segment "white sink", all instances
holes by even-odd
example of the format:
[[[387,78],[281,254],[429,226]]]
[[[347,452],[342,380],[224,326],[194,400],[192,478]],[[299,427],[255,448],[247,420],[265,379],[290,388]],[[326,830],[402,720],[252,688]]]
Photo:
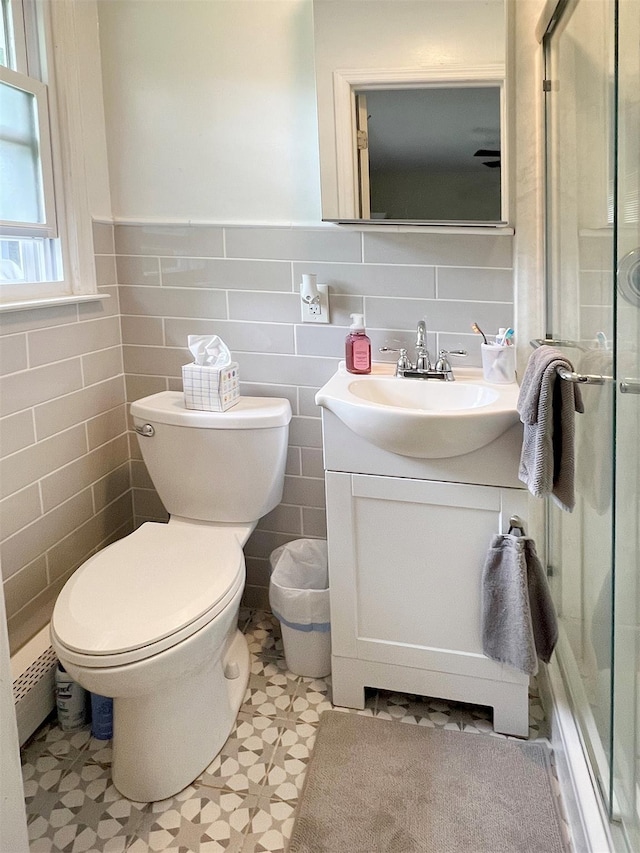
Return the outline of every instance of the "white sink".
[[[483,447],[496,439],[519,420],[516,406],[519,388],[517,384],[495,385],[484,382],[481,369],[468,368],[455,370],[456,380],[452,382],[396,377],[394,364],[374,364],[370,375],[362,376],[349,374],[342,363],[337,372],[316,395],[316,403],[332,412],[353,432],[378,447],[400,455],[418,458],[444,458],[463,455]]]

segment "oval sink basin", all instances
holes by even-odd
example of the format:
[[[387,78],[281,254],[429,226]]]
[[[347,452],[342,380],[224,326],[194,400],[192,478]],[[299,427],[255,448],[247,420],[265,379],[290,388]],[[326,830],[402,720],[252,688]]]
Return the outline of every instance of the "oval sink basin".
[[[469,368],[456,371],[456,380],[452,382],[398,377],[393,375],[393,365],[376,364],[369,376],[357,376],[347,373],[343,366],[316,395],[316,403],[335,414],[348,428],[377,447],[400,455],[418,458],[444,458],[462,455],[477,450],[495,440],[519,420],[517,409],[518,384],[492,385],[483,381],[481,370]]]
[[[450,382],[442,382],[434,380],[398,379],[372,378],[363,380],[359,379],[349,383],[348,392],[365,401],[376,404],[429,412],[447,412],[472,409],[489,405],[498,399],[498,394],[493,388],[458,381]]]

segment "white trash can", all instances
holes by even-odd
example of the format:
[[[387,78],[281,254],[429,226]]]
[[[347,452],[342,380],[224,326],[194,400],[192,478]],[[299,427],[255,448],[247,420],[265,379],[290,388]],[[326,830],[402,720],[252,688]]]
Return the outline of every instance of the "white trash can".
[[[311,677],[324,677],[331,672],[330,606],[329,601],[327,545],[326,540],[310,539],[299,539],[286,544],[273,551],[270,557],[271,573],[269,596],[272,611],[281,624],[285,657],[288,669],[295,674]]]

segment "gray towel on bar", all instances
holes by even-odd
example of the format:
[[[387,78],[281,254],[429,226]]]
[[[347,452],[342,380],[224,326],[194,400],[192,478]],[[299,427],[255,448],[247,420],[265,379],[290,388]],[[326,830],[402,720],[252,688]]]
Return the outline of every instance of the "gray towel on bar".
[[[482,583],[482,637],[484,654],[493,660],[510,665],[526,674],[533,675],[538,671],[538,658],[548,664],[557,641],[558,631],[556,615],[544,571],[536,553],[534,541],[528,537],[520,537],[507,534],[499,534],[493,537],[483,570]]]
[[[577,384],[560,379],[556,371],[560,368],[573,372],[573,364],[558,350],[549,346],[541,346],[533,352],[529,359],[521,385],[517,407],[524,429],[523,442],[518,477],[535,497],[550,496],[563,510],[572,511],[575,504],[574,490],[575,468],[575,412],[584,412],[580,389]]]

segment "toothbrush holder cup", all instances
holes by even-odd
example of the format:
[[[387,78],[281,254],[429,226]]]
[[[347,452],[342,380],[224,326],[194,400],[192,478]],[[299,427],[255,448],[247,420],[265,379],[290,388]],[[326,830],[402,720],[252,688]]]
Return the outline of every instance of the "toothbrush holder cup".
[[[509,384],[515,381],[516,377],[515,372],[515,355],[516,347],[512,345],[498,345],[494,341],[486,344],[482,343],[481,350],[483,374],[485,381],[495,384]]]

